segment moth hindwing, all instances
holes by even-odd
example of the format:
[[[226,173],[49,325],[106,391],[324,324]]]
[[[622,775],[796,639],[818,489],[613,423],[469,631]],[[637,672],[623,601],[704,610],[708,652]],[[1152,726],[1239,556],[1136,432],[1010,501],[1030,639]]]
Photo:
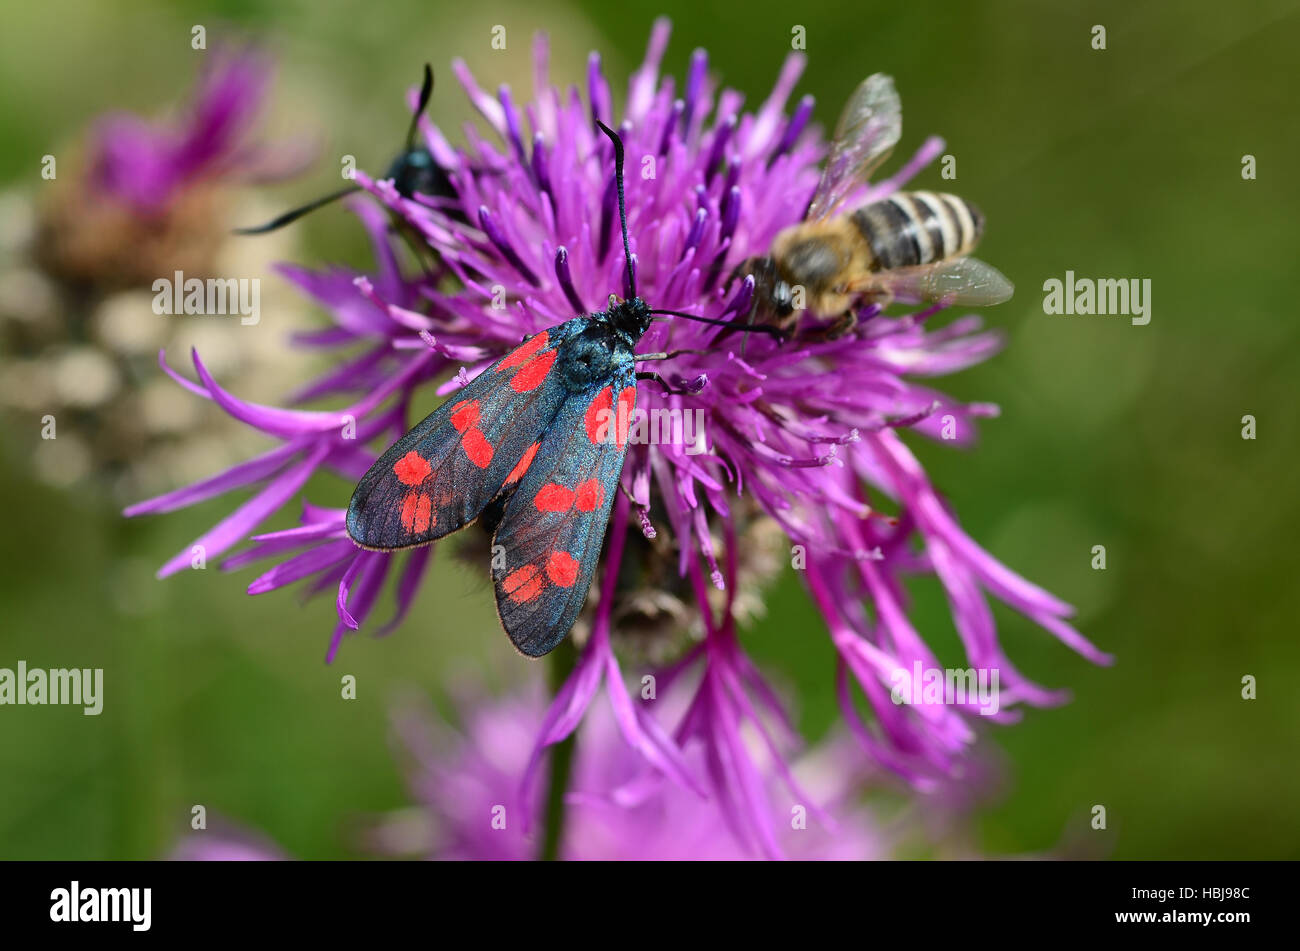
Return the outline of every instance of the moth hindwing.
[[[636,403],[636,378],[630,353],[624,365],[586,391],[572,395],[564,403],[541,442],[537,456],[507,501],[493,542],[504,563],[494,561],[493,576],[498,613],[505,630],[519,651],[531,656],[545,655],[561,641],[580,613],[595,572],[626,454],[627,424]]]

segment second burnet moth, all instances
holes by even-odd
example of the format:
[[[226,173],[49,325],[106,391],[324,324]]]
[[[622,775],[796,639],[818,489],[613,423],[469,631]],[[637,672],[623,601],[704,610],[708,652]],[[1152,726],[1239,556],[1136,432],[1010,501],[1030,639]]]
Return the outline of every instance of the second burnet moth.
[[[432,68],[426,62],[418,100],[409,125],[404,148],[392,161],[384,177],[393,181],[395,190],[404,198],[409,198],[418,193],[440,198],[451,199],[456,197],[456,191],[446,172],[436,161],[428,147],[417,143],[420,117],[424,114],[431,97],[434,85]],[[235,233],[241,235],[265,234],[279,229],[317,209],[361,190],[359,185],[349,185],[284,213],[261,225],[235,229]]]
[[[730,326],[724,321],[651,308],[636,293],[634,260],[629,247],[623,186],[624,144],[604,123],[597,123],[614,145],[618,202],[629,289],[627,300],[611,295],[608,310],[576,317],[530,337],[475,378],[389,448],[360,480],[349,503],[346,520],[347,532],[358,546],[373,550],[397,550],[429,544],[481,518],[494,523],[494,550],[504,551],[504,567],[494,558],[493,578],[497,608],[504,629],[518,650],[532,657],[544,656],[562,641],[581,611],[595,572],[626,455],[626,424],[636,403],[638,379],[652,379],[669,388],[657,374],[636,371],[637,361],[669,356],[633,353],[657,313]],[[782,336],[774,327],[752,329]]]

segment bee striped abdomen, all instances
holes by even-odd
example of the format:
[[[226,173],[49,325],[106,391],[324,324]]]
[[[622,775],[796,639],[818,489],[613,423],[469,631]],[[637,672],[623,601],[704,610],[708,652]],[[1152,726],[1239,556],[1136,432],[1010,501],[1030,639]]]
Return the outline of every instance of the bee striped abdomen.
[[[870,246],[876,270],[922,265],[971,252],[982,234],[984,218],[974,205],[954,194],[923,192],[901,192],[855,211],[850,217]]]

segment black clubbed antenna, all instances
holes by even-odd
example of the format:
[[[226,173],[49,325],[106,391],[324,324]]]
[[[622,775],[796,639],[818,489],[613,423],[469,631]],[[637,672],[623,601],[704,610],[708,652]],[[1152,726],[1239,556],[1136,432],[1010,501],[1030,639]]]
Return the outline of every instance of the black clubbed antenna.
[[[742,325],[732,321],[705,317],[672,310],[652,309],[650,313],[658,315],[665,315],[694,321],[710,325],[726,327],[746,333],[765,333],[784,341],[788,335],[777,327],[766,325]],[[725,333],[717,336],[725,336]]]
[[[635,274],[629,241],[627,225],[623,177],[624,169],[624,147],[620,137],[600,120],[596,120],[597,125],[612,141],[615,152],[617,194],[621,229],[629,278],[630,296],[636,299]],[[735,326],[732,322],[674,311],[657,309],[650,313],[677,317],[713,325],[731,327]],[[764,326],[746,327],[746,332],[756,332],[772,334],[781,340],[785,339],[785,333],[776,327]]]
[[[413,114],[406,141],[406,150],[410,151],[414,146],[419,120],[425,111],[430,100],[434,84],[433,71],[427,62],[424,66],[424,75],[417,106]]]
[[[360,186],[352,185],[330,194],[314,200],[304,205],[289,211],[262,225],[251,227],[233,229],[233,233],[239,235],[255,235],[267,233],[276,230],[321,207],[352,193],[360,190]]]
[[[360,190],[360,186],[352,185],[317,199],[284,213],[268,222],[258,226],[234,229],[233,234],[246,236],[264,234],[277,230],[321,207]],[[424,75],[417,107],[414,111],[406,140],[406,152],[411,151],[414,145],[419,120],[427,107],[432,94],[434,82],[431,66],[426,63],[424,67]]]
[[[635,280],[635,271],[629,245],[624,192],[624,146],[618,134],[598,119],[595,124],[612,140],[615,152],[616,174],[616,186],[621,229],[629,278],[630,297],[635,299],[637,295]]]

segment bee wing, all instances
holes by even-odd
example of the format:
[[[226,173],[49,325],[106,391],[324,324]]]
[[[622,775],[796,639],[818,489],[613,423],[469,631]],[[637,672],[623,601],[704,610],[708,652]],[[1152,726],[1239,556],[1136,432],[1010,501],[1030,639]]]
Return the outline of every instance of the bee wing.
[[[895,268],[872,273],[859,281],[851,282],[846,289],[852,294],[878,290],[887,292],[895,299],[905,302],[942,302],[965,306],[989,306],[1007,301],[1014,293],[1014,285],[997,269],[976,258],[962,257],[914,267]]]
[[[890,76],[883,74],[873,74],[859,85],[847,103],[837,125],[828,159],[806,217],[810,222],[830,216],[857,185],[866,180],[874,169],[886,159],[901,136],[901,103]]]

